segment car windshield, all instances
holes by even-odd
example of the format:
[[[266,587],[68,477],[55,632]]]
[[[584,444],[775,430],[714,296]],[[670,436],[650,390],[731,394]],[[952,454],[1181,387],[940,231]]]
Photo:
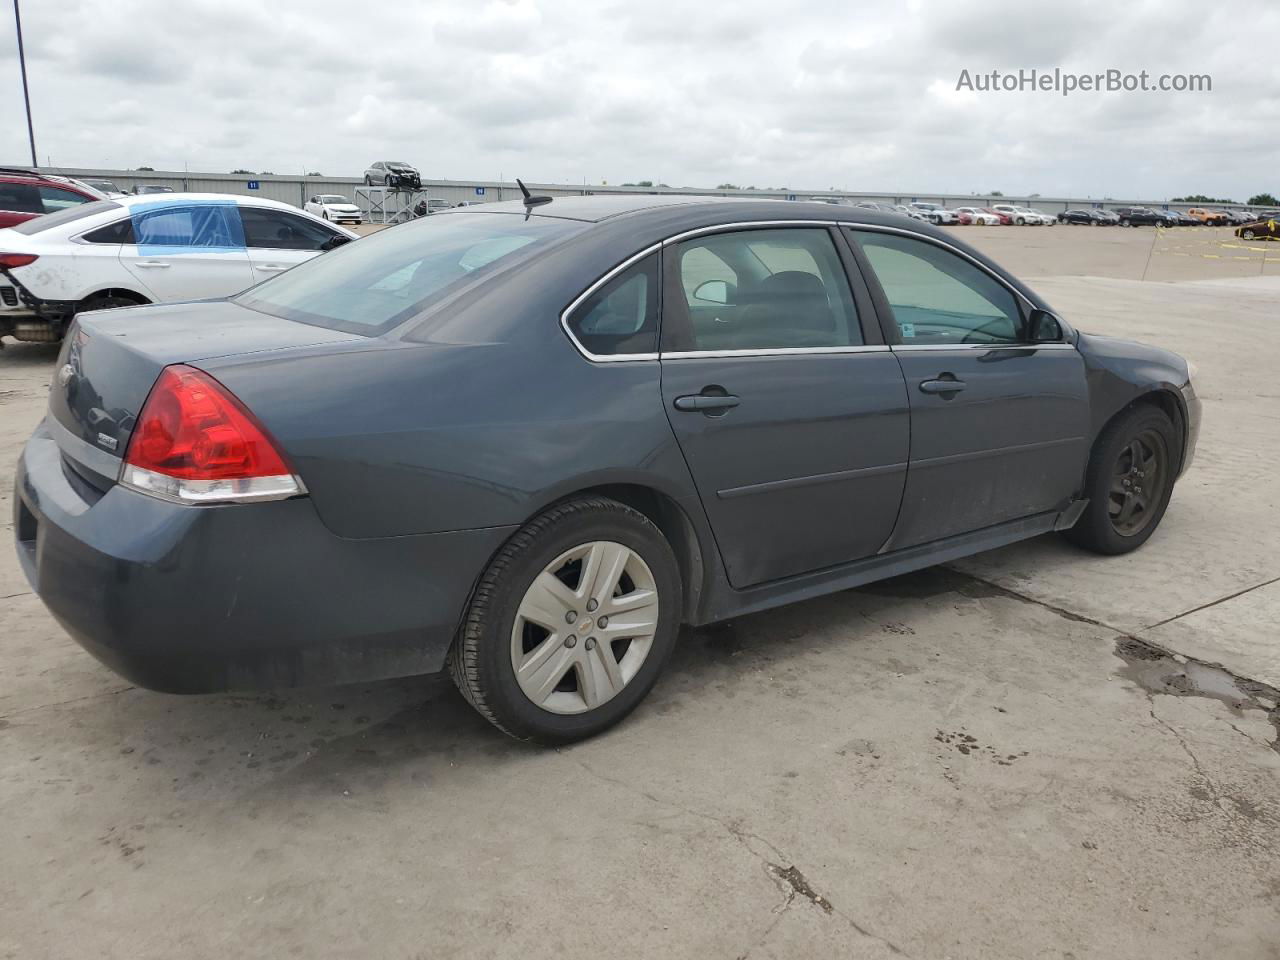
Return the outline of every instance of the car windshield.
[[[584,223],[551,218],[489,213],[457,213],[419,219],[369,236],[302,264],[233,298],[242,305],[268,314],[341,331],[376,337],[420,313],[424,308],[466,282],[534,255],[548,244],[586,228]]]
[[[317,198],[320,203],[327,204],[348,204],[349,202],[347,198],[343,196],[331,195],[321,196]]]
[[[111,200],[99,200],[71,206],[59,211],[19,223],[10,228],[16,232],[27,235],[31,235],[72,222],[106,212],[113,209],[121,209],[121,204]]]
[[[88,179],[83,182],[99,190],[107,191],[118,192],[118,189],[112,181],[99,179]]]

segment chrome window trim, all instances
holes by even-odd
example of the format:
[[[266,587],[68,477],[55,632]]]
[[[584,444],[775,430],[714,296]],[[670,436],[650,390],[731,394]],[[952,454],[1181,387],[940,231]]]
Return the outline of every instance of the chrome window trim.
[[[788,220],[752,221],[720,224],[688,230],[663,240],[660,246],[666,246],[692,237],[719,232],[734,232],[743,229],[771,228],[775,227],[782,228],[802,226],[831,228],[841,226],[840,222],[833,220],[790,219]]]
[[[1043,350],[1047,349],[1058,350],[1075,350],[1075,345],[1066,342],[1052,341],[1043,343],[1029,342],[1001,342],[977,344],[956,343],[952,344],[904,344],[892,345],[892,349],[896,352],[967,350],[979,350],[983,351],[1016,349],[1025,350]]]
[[[787,228],[800,227],[843,228],[895,234],[931,243],[961,257],[982,271],[1028,308],[1037,309],[1032,301],[986,265],[963,250],[943,240],[906,228],[841,220],[788,219],[784,220],[758,220],[717,224],[684,231],[652,244],[618,264],[591,284],[560,313],[560,324],[570,341],[582,356],[591,362],[606,363],[718,358],[866,353],[906,351],[1028,349],[1077,349],[1071,342],[1030,343],[883,345],[863,345],[830,347],[658,352],[609,355],[594,354],[581,343],[569,326],[569,317],[578,306],[602,286],[640,260],[668,246],[694,237],[750,229]]]
[[[663,360],[763,357],[832,354],[888,353],[891,349],[886,345],[854,345],[848,346],[786,348],[764,348],[694,351],[682,351],[662,352],[659,357]]]
[[[603,363],[654,361],[660,357],[658,352],[628,354],[598,355],[587,349],[575,335],[569,324],[569,317],[577,308],[597,290],[640,260],[660,250],[663,245],[660,241],[633,255],[608,271],[588,287],[561,312],[560,323],[563,330],[577,350],[589,361]],[[660,274],[658,281],[661,288],[662,279]]]

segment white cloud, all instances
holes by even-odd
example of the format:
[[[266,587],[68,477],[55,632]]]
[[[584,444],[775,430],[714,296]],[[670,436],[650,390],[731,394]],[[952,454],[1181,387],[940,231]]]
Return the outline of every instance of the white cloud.
[[[1280,189],[1274,164],[1280,119],[1280,64],[1261,55],[1266,38],[1280,33],[1280,7],[1265,0],[1208,6],[1188,0],[1087,0],[1053,6],[1021,0],[957,0],[948,4],[893,0],[705,3],[503,0],[359,6],[346,0],[222,0],[66,0],[25,5],[24,18],[39,154],[67,166],[134,166],[226,170],[236,167],[358,175],[374,158],[405,159],[432,176],[591,182],[647,179],[678,185],[748,184],[813,189],[1062,192],[1157,198],[1193,191],[1236,197]],[[1209,94],[956,93],[958,74],[1056,67],[1082,72],[1118,69],[1212,74]],[[14,45],[0,33],[0,162],[19,162],[27,156]]]

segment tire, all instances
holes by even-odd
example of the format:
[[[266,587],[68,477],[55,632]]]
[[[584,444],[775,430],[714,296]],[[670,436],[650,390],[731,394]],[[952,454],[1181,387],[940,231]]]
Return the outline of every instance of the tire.
[[[1254,239],[1255,235],[1254,231],[1250,229],[1246,229],[1241,232],[1242,239],[1250,240]]]
[[[1063,533],[1066,538],[1077,545],[1097,553],[1112,555],[1128,553],[1145,543],[1158,526],[1167,508],[1181,458],[1180,438],[1173,424],[1163,411],[1149,404],[1139,404],[1117,418],[1105,428],[1095,444],[1086,475],[1084,494],[1090,502],[1075,525]],[[1125,509],[1138,498],[1147,500],[1146,509],[1132,511],[1128,523],[1123,522]],[[1145,463],[1140,463],[1133,455],[1134,444],[1139,444]],[[1154,482],[1159,489],[1141,488]],[[1156,477],[1148,477],[1155,462]]]
[[[650,691],[674,647],[681,617],[682,585],[675,556],[659,529],[640,512],[608,498],[594,497],[569,500],[549,508],[511,537],[482,574],[449,657],[449,668],[456,685],[471,705],[495,726],[516,739],[548,745],[564,744],[595,736],[623,720]],[[579,577],[590,569],[596,548],[606,560],[626,554],[626,565],[609,597],[620,598],[651,590],[656,596],[656,615],[646,603],[629,614],[651,625],[651,632],[631,638],[616,634],[605,642],[581,633],[603,629],[599,603]],[[522,681],[517,675],[516,660],[522,656],[539,668]],[[560,584],[553,592],[537,585],[547,573]],[[580,619],[568,626],[557,618],[565,611]],[[557,624],[554,629],[535,623],[538,613]],[[525,688],[542,687],[539,703]],[[606,652],[614,670],[604,668]]]
[[[146,300],[128,298],[110,294],[105,294],[88,297],[77,306],[77,312],[86,312],[92,310],[110,309],[134,306],[145,304]]]
[[[364,178],[364,182],[366,187],[370,187],[373,185],[372,178],[367,174]]]
[[[1130,220],[1126,218],[1122,218],[1118,224],[1122,227],[1128,227],[1132,225]]]
[[[325,221],[329,221],[329,216],[326,210],[322,212],[322,217]]]
[[[1016,225],[1020,226],[1025,225],[1025,219],[1020,217],[1015,220]]]

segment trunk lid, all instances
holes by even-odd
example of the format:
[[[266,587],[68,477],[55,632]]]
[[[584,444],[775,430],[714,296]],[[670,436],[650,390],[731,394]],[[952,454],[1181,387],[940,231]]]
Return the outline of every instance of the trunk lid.
[[[47,423],[71,469],[102,491],[114,484],[138,413],[163,368],[174,363],[195,363],[212,358],[323,345],[367,341],[363,337],[266,315],[227,301],[206,301],[89,312],[80,316],[64,341],[50,389]]]

